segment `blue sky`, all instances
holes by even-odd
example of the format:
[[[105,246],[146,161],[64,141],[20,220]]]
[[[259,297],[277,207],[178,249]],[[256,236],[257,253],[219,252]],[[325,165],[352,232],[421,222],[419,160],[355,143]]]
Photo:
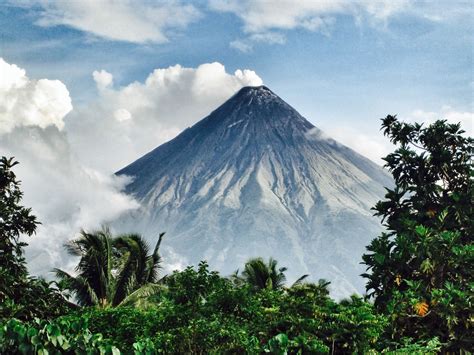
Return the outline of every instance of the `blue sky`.
[[[55,266],[66,267],[68,262],[61,253],[61,243],[81,228],[93,228],[136,207],[136,203],[121,192],[125,183],[111,174],[199,120],[243,86],[265,84],[326,133],[377,162],[393,148],[379,132],[380,118],[388,114],[397,114],[405,120],[430,122],[439,118],[462,123],[469,134],[473,134],[474,108],[473,52],[474,10],[470,1],[370,0],[216,0],[188,2],[180,1],[77,0],[63,1],[37,0],[2,0],[0,4],[0,153],[17,157],[21,163],[18,171],[25,193],[25,201],[43,223],[30,246],[30,265],[37,273]]]
[[[96,70],[105,70],[113,75],[114,86],[118,90],[136,81],[143,83],[153,70],[179,64],[184,67],[195,68],[204,63],[220,62],[229,74],[238,69],[252,69],[272,89],[317,126],[366,155],[373,151],[362,144],[365,139],[383,144],[378,131],[380,117],[396,113],[404,119],[421,120],[446,115],[462,121],[472,128],[473,90],[473,56],[474,10],[469,1],[365,0],[333,0],[288,1],[254,0],[247,1],[217,0],[188,2],[174,1],[153,2],[95,1],[7,1],[0,5],[0,24],[1,28],[0,55],[5,61],[25,69],[31,78],[58,79],[66,85],[76,109],[97,101],[97,89],[91,73]],[[382,152],[369,156],[375,161],[390,148],[385,147]],[[359,136],[358,142],[353,141],[353,135]]]
[[[469,2],[439,1],[432,4],[406,3],[406,10],[396,11],[386,18],[377,20],[365,13],[359,22],[349,13],[328,13],[334,20],[324,31],[299,28],[286,29],[276,27],[269,29],[285,37],[283,44],[254,43],[252,51],[245,53],[231,47],[229,43],[246,37],[245,22],[235,14],[213,11],[206,2],[192,2],[199,15],[184,28],[170,31],[167,43],[135,43],[131,41],[115,40],[96,35],[93,30],[87,31],[64,25],[37,26],[46,9],[40,3],[27,2],[21,7],[14,6],[15,2],[0,6],[1,41],[0,54],[6,61],[27,69],[30,77],[43,77],[59,79],[66,84],[74,101],[83,102],[92,98],[95,85],[90,74],[97,69],[104,69],[114,74],[115,81],[120,85],[143,79],[154,69],[177,64],[193,68],[200,64],[217,61],[225,65],[229,73],[240,67],[255,70],[267,85],[292,104],[315,123],[338,120],[361,123],[387,113],[401,112],[406,114],[415,109],[436,110],[444,104],[463,110],[472,110],[473,70],[473,12]],[[460,12],[452,11],[457,6]]]

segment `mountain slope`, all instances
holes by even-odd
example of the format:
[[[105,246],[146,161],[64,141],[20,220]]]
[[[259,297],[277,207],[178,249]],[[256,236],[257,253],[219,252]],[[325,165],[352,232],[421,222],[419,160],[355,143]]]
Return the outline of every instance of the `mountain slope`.
[[[363,283],[359,276],[363,269],[359,264],[365,246],[380,230],[379,221],[372,217],[370,209],[384,194],[384,186],[391,185],[391,179],[380,167],[348,148],[328,138],[270,90],[263,87],[245,87],[208,116],[167,143],[160,146],[117,173],[135,177],[126,192],[133,194],[142,203],[142,208],[124,222],[121,227],[132,226],[148,236],[154,236],[158,231],[166,230],[168,235],[167,244],[171,246],[173,252],[186,258],[185,262],[194,263],[206,258],[211,265],[224,273],[230,273],[242,265],[251,256],[272,256],[289,268],[289,278],[295,278],[303,273],[309,273],[313,279],[326,278],[332,281],[334,296],[344,296],[355,291],[363,292]]]

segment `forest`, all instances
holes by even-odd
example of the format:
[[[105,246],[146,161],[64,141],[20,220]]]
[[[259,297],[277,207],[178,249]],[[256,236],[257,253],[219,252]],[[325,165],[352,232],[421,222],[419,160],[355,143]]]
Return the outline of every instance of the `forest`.
[[[54,281],[30,275],[24,255],[27,237],[33,237],[40,222],[29,208],[22,205],[23,192],[14,171],[18,162],[13,158],[2,157],[0,161],[0,354],[218,354],[222,353],[321,354],[433,354],[440,353],[471,354],[474,350],[474,245],[474,172],[473,165],[474,139],[465,135],[460,125],[441,120],[428,125],[401,122],[396,116],[387,115],[382,121],[381,131],[395,146],[395,151],[384,158],[386,169],[392,174],[395,184],[372,209],[385,226],[383,234],[373,237],[360,261],[366,266],[366,293],[337,301],[330,297],[330,280],[308,281],[305,274],[292,284],[287,284],[285,276],[286,267],[273,259],[256,258],[249,260],[230,276],[211,270],[206,261],[166,275],[161,270],[164,261],[160,257],[160,246],[169,236],[164,233],[157,235],[154,245],[149,245],[140,234],[116,234],[106,226],[89,232],[84,230],[64,246],[77,263],[74,274],[56,268]]]

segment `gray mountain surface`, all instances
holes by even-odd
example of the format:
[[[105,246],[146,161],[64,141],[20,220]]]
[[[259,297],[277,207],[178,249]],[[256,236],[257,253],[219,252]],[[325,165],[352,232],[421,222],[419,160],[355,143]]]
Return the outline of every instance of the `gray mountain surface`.
[[[167,231],[165,255],[183,258],[184,264],[196,264],[201,260],[207,260],[211,266],[226,275],[242,267],[247,259],[254,256],[273,257],[278,260],[280,266],[288,266],[287,276],[290,282],[303,274],[310,274],[310,280],[325,278],[332,282],[332,295],[338,298],[347,296],[354,292],[364,293],[364,280],[359,276],[365,269],[360,263],[365,247],[381,230],[380,222],[370,209],[385,193],[384,186],[392,186],[391,177],[380,167],[363,156],[327,137],[290,106],[265,86],[243,88],[208,116],[170,141],[160,146],[117,173],[133,177],[133,181],[127,186],[127,192],[134,195],[143,207],[117,223],[118,229],[141,232],[149,238],[155,238],[159,231]]]

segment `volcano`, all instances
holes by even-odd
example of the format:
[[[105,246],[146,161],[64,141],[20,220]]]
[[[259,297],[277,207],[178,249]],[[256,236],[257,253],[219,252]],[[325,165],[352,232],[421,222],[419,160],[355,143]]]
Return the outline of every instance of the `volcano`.
[[[347,147],[328,137],[266,86],[243,88],[209,115],[168,142],[158,147],[116,173],[129,176],[133,179],[125,190],[141,203],[141,208],[120,222],[120,228],[140,232],[149,238],[155,238],[161,230],[168,233],[164,245],[164,258],[181,258],[183,264],[195,265],[201,260],[207,260],[211,267],[225,275],[243,267],[246,260],[254,256],[272,257],[278,260],[280,266],[288,266],[287,276],[290,281],[303,274],[309,274],[312,280],[323,278],[331,281],[332,296],[340,298],[364,290],[364,280],[359,276],[365,269],[360,263],[366,246],[382,229],[379,220],[372,215],[371,207],[386,193],[384,187],[393,185],[390,175],[376,164]]]

